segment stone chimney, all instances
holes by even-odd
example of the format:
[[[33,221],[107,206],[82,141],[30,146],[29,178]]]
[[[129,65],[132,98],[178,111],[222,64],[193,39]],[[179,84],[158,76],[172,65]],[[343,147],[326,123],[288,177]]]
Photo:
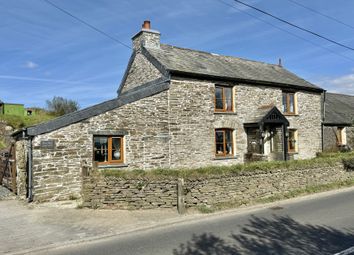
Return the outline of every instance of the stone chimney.
[[[135,35],[132,37],[133,45],[133,49],[137,51],[143,46],[149,48],[160,48],[160,32],[151,29],[151,26],[150,21],[146,20],[143,24],[142,27],[141,31],[140,31]]]

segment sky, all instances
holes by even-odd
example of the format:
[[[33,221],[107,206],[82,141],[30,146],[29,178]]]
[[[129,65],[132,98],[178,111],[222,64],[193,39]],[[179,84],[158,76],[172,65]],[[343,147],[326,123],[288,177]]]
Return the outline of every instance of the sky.
[[[344,93],[354,95],[354,51],[350,50],[296,29],[249,8],[241,5],[232,0],[181,0],[177,1],[157,0],[50,0],[55,4],[127,45],[131,45],[131,37],[139,31],[144,20],[151,20],[152,29],[160,31],[162,43],[270,63],[277,63],[280,57],[284,67],[305,79],[331,92]],[[78,101],[82,108],[114,98],[131,54],[131,50],[86,26],[42,0],[2,0],[0,4],[0,100],[11,103],[23,103],[27,107],[46,107],[45,101],[58,96]],[[297,2],[342,22],[338,22],[310,11],[296,4],[291,0],[242,0],[245,2],[275,15],[297,25],[348,46],[354,48],[354,1],[342,0],[315,0],[311,1],[297,0]]]

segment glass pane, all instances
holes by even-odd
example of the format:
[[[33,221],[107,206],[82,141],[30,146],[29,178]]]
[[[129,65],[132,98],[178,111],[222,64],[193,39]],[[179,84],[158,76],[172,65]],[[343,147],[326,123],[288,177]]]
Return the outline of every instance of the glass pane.
[[[294,113],[295,112],[294,101],[294,94],[288,94],[290,103],[289,107],[289,111],[290,113]]]
[[[283,93],[282,96],[283,112],[287,112],[287,94],[285,93]]]
[[[289,131],[289,150],[291,151],[295,151],[296,145],[295,135],[295,131]]]
[[[233,142],[232,141],[232,132],[231,130],[227,130],[225,131],[226,145],[226,154],[232,154],[233,151],[232,146]]]
[[[121,145],[121,138],[117,137],[113,137],[112,140],[112,160],[121,160],[122,156]]]
[[[216,143],[222,143],[223,145],[224,141],[224,136],[223,138],[224,132],[221,130],[217,130],[215,131]]]
[[[225,98],[225,108],[227,111],[231,111],[232,109],[232,88],[224,88]]]
[[[216,145],[216,155],[224,155],[224,153],[223,142],[222,144],[218,143]]]
[[[108,138],[106,137],[94,137],[94,161],[101,162],[106,162],[108,159]]]
[[[216,102],[214,103],[216,103],[215,108],[218,109],[223,109],[223,89],[219,87],[216,87],[215,90],[215,98]]]

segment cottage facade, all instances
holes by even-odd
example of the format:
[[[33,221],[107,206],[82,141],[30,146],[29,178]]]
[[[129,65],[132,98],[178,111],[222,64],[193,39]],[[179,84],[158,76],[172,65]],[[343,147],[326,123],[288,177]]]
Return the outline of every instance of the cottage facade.
[[[325,93],[325,118],[323,124],[323,150],[328,152],[343,151],[352,150],[354,146],[354,96],[332,93]]]
[[[144,28],[133,37],[133,52],[118,91],[118,97],[102,103],[20,131],[14,134],[17,139],[16,146],[18,181],[18,194],[39,201],[67,199],[72,196],[80,197],[82,174],[95,168],[128,171],[134,169],[175,168],[192,168],[213,165],[228,165],[255,160],[278,160],[301,159],[314,157],[322,148],[322,89],[302,79],[280,66],[160,44],[160,33],[151,29],[147,23]]]

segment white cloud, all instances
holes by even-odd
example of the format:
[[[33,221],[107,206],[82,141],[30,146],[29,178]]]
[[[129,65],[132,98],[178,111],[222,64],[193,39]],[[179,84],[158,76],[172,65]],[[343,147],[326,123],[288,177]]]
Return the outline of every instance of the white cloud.
[[[32,61],[27,61],[24,66],[25,67],[29,69],[34,69],[38,67],[39,65]]]
[[[333,77],[320,79],[317,83],[318,84],[329,91],[329,92],[333,92],[354,95],[354,73],[350,73],[352,74],[347,74],[337,77]]]

